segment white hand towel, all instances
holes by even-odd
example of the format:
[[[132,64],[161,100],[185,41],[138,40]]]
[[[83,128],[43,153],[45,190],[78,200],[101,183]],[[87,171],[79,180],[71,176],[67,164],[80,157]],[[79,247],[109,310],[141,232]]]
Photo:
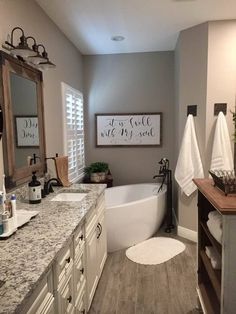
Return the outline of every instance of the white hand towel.
[[[211,211],[210,211],[208,215],[209,220],[210,220],[216,224],[218,228],[219,227],[222,228],[222,215],[215,210]]]
[[[220,243],[222,243],[222,228],[219,227],[219,225],[217,225],[214,221],[209,219],[207,222],[207,225],[210,232],[215,239]]]
[[[221,170],[219,169],[228,170],[232,170],[234,169],[233,162],[233,156],[231,147],[231,143],[230,139],[226,120],[224,115],[221,111],[218,115],[216,124],[214,137],[213,144],[211,162],[210,169],[213,170]]]
[[[198,147],[197,141],[194,124],[193,115],[188,115],[188,116],[184,132],[181,146],[175,171],[175,178],[184,193],[188,196],[192,194],[197,188],[195,184],[192,181],[193,178],[203,178],[204,176],[202,164]]]
[[[212,246],[206,246],[205,249],[206,254],[209,258],[211,261],[212,267],[215,269],[221,269],[221,259],[218,255],[215,250]]]

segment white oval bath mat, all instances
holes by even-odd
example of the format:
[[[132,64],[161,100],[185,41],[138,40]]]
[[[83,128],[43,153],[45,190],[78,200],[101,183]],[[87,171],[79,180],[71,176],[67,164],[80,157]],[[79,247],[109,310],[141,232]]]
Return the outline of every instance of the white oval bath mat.
[[[126,255],[131,261],[142,264],[147,265],[154,265],[163,263],[167,261],[185,250],[185,245],[181,242],[177,240],[171,238],[163,237],[155,237],[147,240],[138,244],[133,246],[126,250]]]

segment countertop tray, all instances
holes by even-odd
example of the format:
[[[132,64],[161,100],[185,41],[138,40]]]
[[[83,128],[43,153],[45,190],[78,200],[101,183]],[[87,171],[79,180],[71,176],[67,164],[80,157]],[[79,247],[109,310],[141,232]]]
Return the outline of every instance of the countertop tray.
[[[1,234],[0,237],[1,238],[7,238],[13,234],[13,233],[17,231],[17,229],[25,224],[30,221],[31,218],[36,216],[39,212],[40,211],[35,211],[21,210],[17,210],[17,228],[15,228],[6,233]]]

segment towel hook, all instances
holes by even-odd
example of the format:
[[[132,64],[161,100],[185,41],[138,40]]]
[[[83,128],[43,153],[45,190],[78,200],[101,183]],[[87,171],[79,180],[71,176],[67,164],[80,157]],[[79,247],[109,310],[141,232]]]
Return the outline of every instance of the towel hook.
[[[197,116],[197,105],[188,105],[187,108],[187,116],[190,114],[194,115],[192,116]]]

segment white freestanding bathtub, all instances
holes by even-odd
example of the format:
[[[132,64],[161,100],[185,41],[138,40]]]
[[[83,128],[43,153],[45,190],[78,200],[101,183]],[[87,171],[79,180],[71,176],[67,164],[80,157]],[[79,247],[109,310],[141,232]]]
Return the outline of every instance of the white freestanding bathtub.
[[[120,186],[107,189],[105,193],[106,205],[106,220],[108,244],[108,252],[112,252],[118,250],[131,246],[151,237],[159,228],[164,218],[166,207],[166,185],[163,186],[162,191],[158,192],[160,184],[145,183],[147,184],[139,184]]]

